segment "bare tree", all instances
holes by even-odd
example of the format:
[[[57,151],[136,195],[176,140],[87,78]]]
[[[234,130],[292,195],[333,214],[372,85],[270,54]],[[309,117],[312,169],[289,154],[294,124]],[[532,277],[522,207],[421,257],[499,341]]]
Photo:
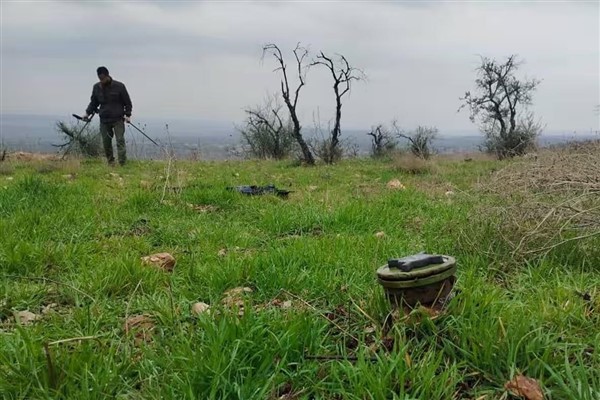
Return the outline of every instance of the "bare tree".
[[[58,149],[63,152],[63,158],[70,154],[78,154],[87,157],[99,157],[102,153],[102,147],[101,136],[98,128],[92,128],[86,125],[82,130],[78,125],[68,124],[63,121],[57,121],[56,126],[57,132],[64,135],[65,143],[52,146],[60,148]]]
[[[433,145],[433,140],[437,137],[438,129],[434,127],[418,126],[415,130],[405,133],[398,125],[396,121],[392,121],[392,126],[397,136],[397,137],[407,139],[409,142],[409,148],[412,154],[418,157],[426,160],[429,159],[434,152]]]
[[[325,159],[325,162],[330,164],[336,161],[335,155],[340,153],[337,149],[340,143],[341,129],[341,120],[342,98],[350,92],[352,81],[364,80],[364,73],[358,69],[351,66],[343,55],[338,55],[336,60],[327,56],[322,51],[311,64],[311,66],[321,65],[327,68],[331,74],[334,83],[333,88],[336,99],[336,107],[334,125],[331,131],[331,135],[328,141],[329,149],[327,153],[331,156]]]
[[[503,64],[486,57],[481,57],[481,65],[477,68],[476,93],[466,92],[464,97],[459,99],[464,102],[458,111],[467,106],[470,110],[470,118],[474,123],[478,118],[482,130],[486,136],[486,148],[494,153],[501,159],[524,154],[530,149],[541,129],[540,125],[530,126],[528,131],[521,129],[529,124],[519,122],[523,110],[532,103],[532,95],[540,81],[535,79],[518,80],[515,75],[521,64],[517,59],[516,55],[510,55]],[[528,115],[525,119],[532,117]]]
[[[276,96],[266,98],[265,105],[254,108],[245,110],[247,117],[245,121],[245,125],[239,130],[247,147],[247,152],[254,157],[263,158],[267,158],[282,159],[290,155],[294,145],[293,126],[290,120],[282,118],[282,106],[279,102]]]
[[[397,144],[395,139],[393,135],[383,124],[379,124],[366,134],[372,137],[371,142],[372,149],[372,153],[373,157],[380,157],[393,150],[394,150]]]
[[[282,96],[287,107],[293,124],[293,135],[299,146],[303,156],[303,160],[309,165],[315,165],[315,160],[308,146],[301,133],[301,127],[297,113],[297,106],[299,94],[301,89],[305,84],[306,71],[307,67],[303,62],[308,55],[308,50],[298,43],[296,47],[293,51],[296,62],[296,70],[299,82],[293,94],[290,89],[287,66],[285,62],[281,51],[277,45],[273,44],[268,44],[263,47],[263,60],[266,54],[272,55],[276,60],[279,65],[274,71],[281,71],[281,90]]]

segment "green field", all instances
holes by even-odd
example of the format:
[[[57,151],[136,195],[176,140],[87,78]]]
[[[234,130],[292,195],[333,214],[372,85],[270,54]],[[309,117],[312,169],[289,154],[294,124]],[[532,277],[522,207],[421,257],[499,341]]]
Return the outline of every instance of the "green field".
[[[519,374],[538,380],[547,399],[600,400],[600,295],[599,238],[568,243],[532,257],[514,258],[498,228],[502,221],[482,210],[495,206],[499,199],[479,187],[508,163],[488,160],[437,159],[424,174],[409,174],[391,160],[348,160],[333,166],[297,167],[288,161],[198,162],[134,161],[123,168],[110,168],[100,161],[72,161],[4,162],[0,168],[0,398],[15,399],[511,399],[504,384]],[[374,272],[390,258],[425,251],[456,256],[458,269],[454,296],[440,313],[422,307],[407,315],[391,313]],[[287,200],[271,196],[246,197],[224,189],[231,185],[272,183],[293,191]],[[139,258],[157,252],[170,252],[178,261],[172,274],[143,264]],[[210,311],[195,316],[190,309],[196,301],[210,304]],[[147,315],[145,326],[126,326],[126,321],[138,315]],[[399,179],[406,189],[387,188],[391,179]],[[226,291],[242,286],[253,290],[236,295]],[[32,322],[21,318],[26,310],[36,315]]]

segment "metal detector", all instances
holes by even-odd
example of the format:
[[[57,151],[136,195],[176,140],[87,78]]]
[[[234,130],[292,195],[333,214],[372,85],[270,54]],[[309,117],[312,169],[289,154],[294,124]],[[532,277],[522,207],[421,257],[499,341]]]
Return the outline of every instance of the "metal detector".
[[[158,147],[160,147],[160,145],[143,132],[140,128],[131,122],[127,122],[128,124],[134,128],[145,137]],[[80,135],[90,122],[94,114],[92,114],[89,118],[85,118],[75,114],[72,114],[72,116],[79,120],[84,121],[86,121],[86,123],[82,129],[79,133]]]
[[[155,145],[158,147],[160,147],[158,143],[157,143],[142,131],[141,129],[131,122],[127,122],[128,124],[134,128],[145,137],[149,140]]]
[[[79,131],[77,136],[79,137],[91,121],[94,115],[95,114],[91,114],[88,118],[85,118],[75,114],[72,114],[72,116],[78,120],[86,122],[80,131]]]

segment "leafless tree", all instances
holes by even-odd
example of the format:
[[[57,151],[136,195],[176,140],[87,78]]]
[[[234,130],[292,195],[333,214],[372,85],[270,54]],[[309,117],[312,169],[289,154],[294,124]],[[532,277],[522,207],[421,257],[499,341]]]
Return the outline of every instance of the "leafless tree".
[[[395,148],[397,144],[395,139],[392,133],[383,124],[379,124],[366,134],[372,137],[371,141],[372,151],[372,157],[380,157],[391,151]]]
[[[364,80],[364,73],[360,70],[351,66],[344,55],[337,55],[337,60],[327,56],[322,51],[317,55],[316,60],[311,63],[311,66],[321,65],[328,69],[333,79],[333,88],[336,100],[336,107],[334,125],[328,143],[330,148],[327,153],[332,156],[325,159],[326,164],[336,162],[335,155],[340,153],[337,149],[340,143],[341,129],[341,120],[342,98],[350,92],[352,81]]]
[[[303,160],[309,165],[315,165],[315,160],[308,146],[301,133],[301,127],[297,113],[297,107],[299,94],[305,83],[307,65],[303,64],[308,54],[308,50],[298,43],[296,47],[293,51],[296,63],[296,71],[298,78],[298,85],[292,94],[289,83],[287,66],[284,60],[282,52],[276,44],[268,44],[263,47],[263,59],[268,54],[274,57],[279,65],[274,71],[281,71],[281,90],[282,96],[287,107],[293,124],[293,135],[299,146],[303,156]]]
[[[518,80],[515,74],[521,64],[516,55],[510,55],[504,63],[486,57],[481,57],[481,65],[477,68],[476,89],[476,93],[466,92],[464,97],[459,99],[464,102],[459,111],[467,106],[470,110],[470,119],[474,122],[478,119],[482,130],[486,136],[486,148],[495,153],[500,159],[524,154],[530,149],[541,129],[540,125],[529,126],[529,130],[523,132],[522,128],[529,125],[519,121],[523,111],[532,103],[532,96],[540,81],[535,79]],[[529,114],[525,119],[530,118]]]
[[[418,126],[414,131],[405,132],[398,126],[397,121],[393,121],[392,124],[393,130],[396,134],[397,137],[405,139],[409,141],[409,148],[412,154],[423,159],[429,159],[434,152],[433,145],[433,140],[437,137],[438,129],[434,127]]]
[[[243,127],[239,129],[250,155],[260,158],[267,158],[282,159],[290,155],[294,145],[293,126],[290,120],[282,117],[282,106],[279,102],[276,96],[267,98],[264,105],[259,107],[246,109],[247,118]]]

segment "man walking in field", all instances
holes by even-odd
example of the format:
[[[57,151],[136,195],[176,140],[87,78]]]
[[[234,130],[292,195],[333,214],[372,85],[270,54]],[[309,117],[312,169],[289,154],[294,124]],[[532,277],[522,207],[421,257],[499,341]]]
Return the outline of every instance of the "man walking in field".
[[[114,159],[112,141],[112,136],[116,137],[118,159],[119,165],[124,165],[126,161],[126,151],[124,134],[125,132],[125,122],[130,122],[132,107],[132,103],[126,88],[124,84],[112,79],[107,68],[103,66],[96,68],[99,82],[94,85],[92,91],[91,100],[86,110],[84,120],[90,118],[93,113],[98,113],[100,120],[100,131],[102,138],[105,154],[109,165],[114,165]]]

